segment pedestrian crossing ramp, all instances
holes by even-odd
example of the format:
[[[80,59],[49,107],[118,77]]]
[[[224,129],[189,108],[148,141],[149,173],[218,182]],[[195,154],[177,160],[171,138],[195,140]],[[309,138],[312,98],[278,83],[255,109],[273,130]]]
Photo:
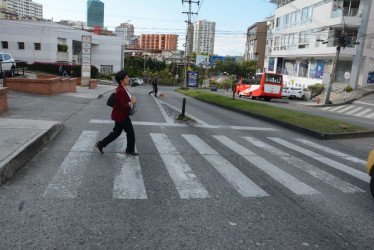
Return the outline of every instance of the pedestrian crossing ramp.
[[[43,198],[62,199],[75,199],[82,195],[84,189],[89,188],[84,185],[86,176],[92,167],[105,167],[99,164],[95,165],[93,161],[111,155],[104,160],[113,168],[115,173],[111,178],[112,183],[109,198],[124,200],[145,200],[154,198],[154,191],[149,191],[150,184],[146,182],[153,180],[142,178],[151,169],[142,166],[142,157],[152,157],[153,164],[160,162],[172,184],[166,188],[173,186],[168,192],[178,192],[178,199],[211,199],[219,196],[211,186],[228,188],[242,198],[271,197],[274,193],[274,189],[268,187],[269,183],[274,186],[298,196],[320,195],[327,193],[332,189],[343,194],[366,193],[365,185],[371,180],[365,172],[366,161],[340,151],[317,144],[312,141],[300,138],[289,140],[277,137],[258,138],[245,136],[233,139],[223,135],[213,135],[202,138],[193,134],[182,134],[176,143],[175,136],[169,136],[164,133],[150,133],[151,142],[157,155],[142,154],[141,148],[138,156],[125,156],[126,139],[123,135],[111,144],[113,150],[109,152],[109,145],[104,156],[97,152],[93,145],[97,142],[100,136],[100,132],[87,130],[82,132],[80,136],[72,147],[43,193]],[[202,176],[202,171],[215,171],[211,178],[220,178],[206,183],[207,177]],[[179,149],[189,147],[194,153],[190,158]],[[266,180],[272,179],[271,183],[258,176],[266,175]],[[280,166],[287,166],[286,170]],[[158,191],[163,191],[161,186]]]

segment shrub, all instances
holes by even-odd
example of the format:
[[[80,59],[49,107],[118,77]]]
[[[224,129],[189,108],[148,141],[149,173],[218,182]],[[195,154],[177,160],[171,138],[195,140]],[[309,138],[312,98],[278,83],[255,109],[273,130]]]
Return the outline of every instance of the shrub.
[[[62,65],[62,71],[66,70],[70,75],[71,70],[75,70],[74,71],[76,77],[81,77],[81,65],[64,64],[56,63],[51,63],[35,62],[31,64],[26,63],[18,64],[16,65],[19,67],[26,67],[31,70],[39,71],[45,73],[53,74],[54,75],[58,75],[58,70],[60,65]],[[95,66],[91,65],[91,78],[97,79],[99,76],[99,72],[97,68]]]
[[[68,50],[68,45],[60,44],[58,44],[57,47],[59,52],[67,52]]]
[[[313,84],[315,85],[310,85],[309,84],[308,89],[311,93],[311,98],[316,96],[320,94],[324,88],[324,84]]]
[[[344,91],[346,92],[350,92],[354,89],[350,86],[348,86],[344,88]]]

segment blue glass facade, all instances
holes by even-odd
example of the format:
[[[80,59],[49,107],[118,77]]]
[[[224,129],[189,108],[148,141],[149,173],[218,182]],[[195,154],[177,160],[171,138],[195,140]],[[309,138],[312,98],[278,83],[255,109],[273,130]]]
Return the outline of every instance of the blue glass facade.
[[[87,26],[92,27],[96,26],[100,26],[102,29],[104,26],[104,3],[99,0],[88,0],[87,3]]]

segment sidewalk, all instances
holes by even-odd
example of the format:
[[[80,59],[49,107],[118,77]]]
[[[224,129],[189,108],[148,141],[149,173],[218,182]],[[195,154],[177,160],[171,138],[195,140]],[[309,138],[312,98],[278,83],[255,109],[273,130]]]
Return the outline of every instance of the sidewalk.
[[[8,111],[0,114],[0,186],[8,180],[30,160],[46,145],[56,137],[64,128],[63,121],[77,111],[76,104],[57,102],[52,101],[62,97],[71,97],[84,98],[85,100],[101,98],[104,94],[114,90],[116,85],[98,85],[96,89],[91,89],[77,86],[77,93],[66,93],[53,96],[44,96],[10,91],[8,94]],[[42,106],[43,111],[39,111]]]

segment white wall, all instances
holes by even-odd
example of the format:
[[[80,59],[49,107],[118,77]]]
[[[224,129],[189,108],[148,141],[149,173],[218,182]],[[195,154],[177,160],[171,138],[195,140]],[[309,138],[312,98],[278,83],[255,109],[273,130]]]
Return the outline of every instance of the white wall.
[[[92,43],[94,44],[91,55],[92,57],[92,64],[100,70],[100,65],[113,65],[113,70],[116,72],[120,70],[121,62],[121,50],[122,38],[115,36],[101,36],[67,26],[49,22],[20,21],[6,20],[0,20],[0,41],[8,41],[9,49],[3,49],[0,42],[0,51],[8,52],[17,60],[22,60],[30,63],[35,62],[47,62],[52,63],[57,61],[57,46],[59,39],[66,40],[66,44],[70,47],[68,48],[70,62],[72,59],[73,48],[72,46],[73,40],[80,41],[82,40],[82,35],[92,35]],[[25,42],[25,50],[19,50],[18,48],[18,42]],[[34,50],[34,43],[41,43],[41,50]]]

